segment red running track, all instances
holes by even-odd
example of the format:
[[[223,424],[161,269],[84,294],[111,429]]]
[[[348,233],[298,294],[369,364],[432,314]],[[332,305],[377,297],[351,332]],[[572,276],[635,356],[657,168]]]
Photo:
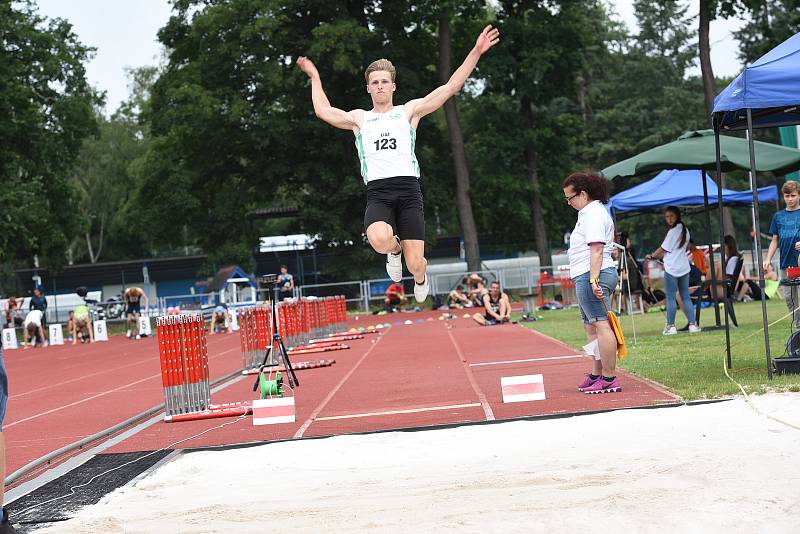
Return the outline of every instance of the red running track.
[[[156,339],[130,340],[121,336],[112,336],[108,342],[5,351],[4,357],[9,378],[9,400],[3,430],[7,445],[7,474],[48,453],[112,426],[162,403],[164,399]],[[211,378],[220,377],[242,367],[238,335],[222,335],[208,337]]]
[[[332,353],[337,363],[331,367],[297,371],[301,383],[296,393],[297,416],[294,424],[253,426],[249,417],[215,429],[226,420],[215,420],[153,425],[108,451],[115,452],[157,449],[210,429],[208,433],[180,444],[181,448],[231,444],[468,422],[639,406],[676,401],[675,396],[650,383],[621,372],[623,393],[587,396],[577,391],[576,386],[590,368],[590,361],[559,342],[518,325],[510,325],[482,328],[466,318],[439,322],[436,311],[404,315],[399,318],[425,319],[423,323],[397,325],[364,339],[350,342],[351,349]],[[500,387],[500,377],[543,373],[547,400],[504,404]],[[214,402],[228,402],[255,398],[252,390],[253,376],[213,395]],[[363,325],[378,323],[369,318]],[[384,322],[398,316],[386,316]]]
[[[469,319],[438,321],[439,311],[370,318],[352,324],[366,325],[410,319],[415,323],[396,325],[360,340],[349,341],[350,349],[322,354],[336,360],[334,366],[298,371],[300,386],[296,391],[296,423],[253,427],[251,417],[174,423],[156,423],[111,448],[107,452],[153,450],[163,447],[187,448],[478,421],[639,406],[676,401],[676,397],[650,383],[621,372],[622,393],[587,396],[574,389],[590,366],[590,361],[559,342],[516,324],[482,328]],[[163,402],[157,346],[154,339],[138,341],[114,338],[108,343],[12,351],[5,356],[12,385],[5,432],[8,445],[9,472],[53,450],[115,424]],[[241,358],[238,334],[208,336],[211,380],[240,368]],[[500,377],[542,373],[547,400],[503,404],[500,387]],[[211,395],[214,403],[256,399],[252,391],[253,375]],[[172,445],[208,429],[205,435]]]

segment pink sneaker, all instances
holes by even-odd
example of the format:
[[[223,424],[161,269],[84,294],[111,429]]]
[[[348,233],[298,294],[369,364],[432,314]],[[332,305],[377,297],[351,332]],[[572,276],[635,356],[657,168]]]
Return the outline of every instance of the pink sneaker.
[[[622,388],[616,376],[611,382],[607,382],[607,381],[601,378],[596,381],[589,387],[582,391],[586,394],[592,394],[607,393],[620,392]]]
[[[597,382],[600,378],[600,376],[592,380],[591,374],[587,374],[585,378],[578,387],[578,390],[582,392]]]

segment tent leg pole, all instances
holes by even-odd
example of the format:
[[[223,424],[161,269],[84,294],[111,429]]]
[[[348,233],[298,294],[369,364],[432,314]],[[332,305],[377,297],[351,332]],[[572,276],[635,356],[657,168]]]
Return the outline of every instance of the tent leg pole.
[[[721,326],[716,288],[717,276],[714,269],[714,258],[712,232],[707,178],[707,174],[705,170],[701,170],[702,181],[704,197],[704,209],[706,217],[706,224],[707,230],[706,235],[709,254],[709,267],[712,283],[712,287],[710,291],[712,299],[714,303],[715,323],[717,327]]]
[[[721,260],[720,265],[721,277],[724,282],[726,278],[725,267],[724,232],[722,191],[720,185],[722,171],[721,168],[721,155],[719,129],[715,122],[714,126],[716,158],[717,184],[717,192],[718,212],[720,239],[720,256]],[[727,299],[725,299],[724,306],[725,335],[726,345],[726,365],[729,370],[732,366],[730,343],[730,336],[729,313],[727,306]]]
[[[771,380],[773,376],[772,362],[768,328],[768,323],[766,307],[766,300],[764,291],[765,285],[764,278],[762,252],[760,245],[760,224],[758,208],[758,194],[756,180],[756,168],[752,122],[752,114],[751,109],[747,108],[747,135],[749,147],[750,165],[750,181],[753,197],[753,223],[756,236],[756,251],[758,259],[759,286],[762,293],[761,305],[762,309],[762,319],[764,332],[766,361],[767,365],[768,378]],[[794,323],[791,328],[794,329]]]
[[[626,274],[628,282],[627,284],[628,288],[628,313],[631,318],[634,341],[634,348],[637,344],[637,340],[635,323],[635,319],[633,313],[633,304],[631,291],[631,287],[627,254],[627,247],[622,251],[623,257],[624,267]]]

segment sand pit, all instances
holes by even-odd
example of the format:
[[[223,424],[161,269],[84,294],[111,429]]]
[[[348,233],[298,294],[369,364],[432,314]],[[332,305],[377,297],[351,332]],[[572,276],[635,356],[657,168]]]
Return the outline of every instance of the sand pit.
[[[561,419],[515,422],[428,431],[349,436],[281,443],[226,451],[205,451],[183,455],[144,478],[107,496],[99,504],[83,509],[71,520],[37,532],[46,533],[260,533],[273,531],[349,533],[442,532],[608,532],[787,533],[800,531],[800,431],[763,418],[739,398],[727,402],[674,408],[630,410]],[[800,427],[800,394],[785,393],[753,397],[753,402],[763,411]]]

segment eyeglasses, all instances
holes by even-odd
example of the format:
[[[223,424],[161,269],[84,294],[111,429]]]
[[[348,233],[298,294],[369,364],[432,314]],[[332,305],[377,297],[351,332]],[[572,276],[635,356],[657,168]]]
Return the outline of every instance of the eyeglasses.
[[[581,194],[581,192],[579,192],[572,195],[573,196],[566,197],[566,201],[568,205],[572,199]]]

